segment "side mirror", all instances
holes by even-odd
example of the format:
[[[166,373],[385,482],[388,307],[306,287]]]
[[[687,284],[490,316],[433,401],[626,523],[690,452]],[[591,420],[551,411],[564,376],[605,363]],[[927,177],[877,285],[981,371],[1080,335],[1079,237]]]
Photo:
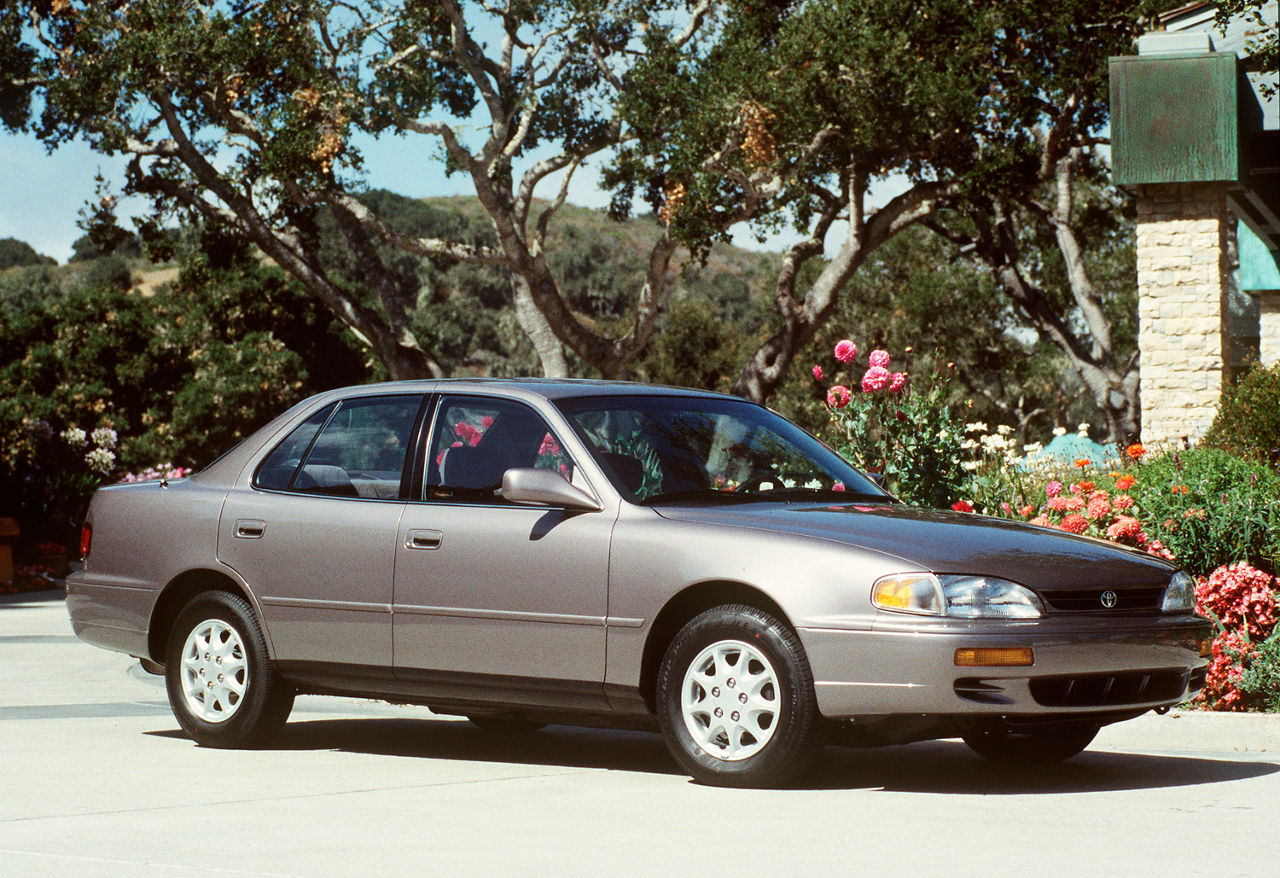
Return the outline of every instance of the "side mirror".
[[[572,509],[599,511],[604,508],[601,504],[565,479],[560,473],[553,470],[540,468],[512,468],[504,472],[500,494],[504,499],[522,504],[556,506]]]

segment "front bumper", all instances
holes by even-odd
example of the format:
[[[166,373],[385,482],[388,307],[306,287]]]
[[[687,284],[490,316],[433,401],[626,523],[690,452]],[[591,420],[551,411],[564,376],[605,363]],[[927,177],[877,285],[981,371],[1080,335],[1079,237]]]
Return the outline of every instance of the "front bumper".
[[[1206,660],[1201,656],[1200,643],[1210,635],[1210,624],[1198,617],[1183,615],[1166,618],[1053,617],[1025,622],[1006,622],[923,619],[879,621],[872,630],[798,628],[812,668],[820,713],[832,719],[892,715],[1007,715],[1042,716],[1142,710],[1176,704],[1195,695],[1203,685]],[[1028,667],[957,667],[954,662],[957,648],[1031,647],[1035,663]]]

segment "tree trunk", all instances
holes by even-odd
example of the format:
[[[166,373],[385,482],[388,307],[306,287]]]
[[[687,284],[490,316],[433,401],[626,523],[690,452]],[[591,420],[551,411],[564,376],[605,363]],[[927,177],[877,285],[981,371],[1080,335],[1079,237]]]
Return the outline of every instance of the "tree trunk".
[[[546,317],[535,303],[526,277],[513,271],[510,275],[517,318],[522,328],[534,346],[540,361],[544,377],[569,378],[569,368],[563,345]]]

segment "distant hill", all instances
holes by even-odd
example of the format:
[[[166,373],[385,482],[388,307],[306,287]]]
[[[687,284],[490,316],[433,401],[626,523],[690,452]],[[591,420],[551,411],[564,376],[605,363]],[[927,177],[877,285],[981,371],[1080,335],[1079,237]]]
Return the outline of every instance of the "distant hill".
[[[38,253],[35,249],[25,242],[14,238],[0,239],[0,271],[14,267],[27,266],[56,265],[56,260]]]

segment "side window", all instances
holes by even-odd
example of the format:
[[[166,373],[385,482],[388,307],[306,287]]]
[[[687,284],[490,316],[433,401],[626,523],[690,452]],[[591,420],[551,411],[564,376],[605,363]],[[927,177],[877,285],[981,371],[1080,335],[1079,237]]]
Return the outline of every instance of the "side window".
[[[358,398],[342,401],[318,435],[293,479],[291,489],[298,492],[367,499],[398,499],[407,451],[413,427],[422,398],[415,395]]]
[[[335,407],[331,405],[325,407],[294,429],[271,453],[258,468],[253,481],[255,486],[270,490],[287,490],[292,482],[303,457],[316,435]]]
[[[482,397],[446,397],[441,401],[430,441],[423,496],[428,499],[443,500],[501,502],[497,494],[504,473],[508,468],[527,467],[555,469],[569,479],[573,479],[574,469],[572,461],[540,415],[521,403]]]

